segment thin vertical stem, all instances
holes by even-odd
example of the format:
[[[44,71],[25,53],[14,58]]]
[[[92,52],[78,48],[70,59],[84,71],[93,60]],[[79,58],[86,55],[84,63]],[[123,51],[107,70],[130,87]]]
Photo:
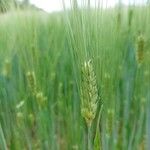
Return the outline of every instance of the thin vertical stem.
[[[91,126],[88,126],[88,150],[92,150],[91,135]]]

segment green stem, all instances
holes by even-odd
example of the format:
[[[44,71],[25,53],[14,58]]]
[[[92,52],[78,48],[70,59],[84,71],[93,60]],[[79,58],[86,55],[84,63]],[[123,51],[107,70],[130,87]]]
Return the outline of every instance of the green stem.
[[[88,150],[92,150],[92,146],[91,137],[91,128],[92,127],[88,126]]]

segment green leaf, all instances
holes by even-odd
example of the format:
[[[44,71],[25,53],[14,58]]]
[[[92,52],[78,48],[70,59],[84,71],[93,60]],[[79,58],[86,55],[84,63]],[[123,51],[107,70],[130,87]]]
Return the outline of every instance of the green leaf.
[[[101,138],[99,124],[100,126],[100,119],[103,107],[103,105],[102,104],[100,111],[99,112],[98,121],[97,119],[96,133],[94,141],[94,150],[101,150]]]
[[[3,131],[0,123],[0,148],[4,149],[2,150],[7,150],[6,142],[4,136]]]

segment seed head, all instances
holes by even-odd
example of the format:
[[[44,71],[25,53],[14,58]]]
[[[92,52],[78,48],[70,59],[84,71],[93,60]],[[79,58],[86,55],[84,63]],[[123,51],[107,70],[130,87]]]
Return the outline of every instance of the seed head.
[[[36,84],[36,80],[35,73],[33,72],[28,72],[26,76],[27,76],[28,85],[33,95],[36,93],[36,88],[37,90]]]
[[[85,62],[82,68],[82,74],[81,91],[81,113],[83,117],[84,117],[86,122],[88,126],[91,126],[93,120],[94,120],[96,113],[97,109],[98,93],[97,87],[96,78],[93,67],[92,62],[90,59],[89,61]]]
[[[42,106],[46,106],[45,105],[47,101],[47,96],[46,98],[43,94],[43,92],[38,92],[37,94],[36,92],[36,97],[38,104],[41,109]]]
[[[142,34],[138,36],[137,41],[137,45],[136,58],[138,65],[141,65],[143,61],[144,57],[144,52],[145,40]]]

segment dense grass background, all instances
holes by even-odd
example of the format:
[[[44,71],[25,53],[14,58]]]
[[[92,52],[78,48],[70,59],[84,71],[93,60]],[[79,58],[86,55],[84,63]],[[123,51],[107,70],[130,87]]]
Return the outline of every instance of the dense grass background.
[[[0,16],[0,150],[11,149],[11,150],[30,149],[75,150],[80,150],[87,149],[86,144],[86,126],[80,112],[80,102],[81,70],[82,64],[89,59],[93,61],[99,92],[100,100],[99,105],[103,104],[103,108],[100,121],[94,146],[96,150],[102,149],[107,150],[145,150],[150,148],[150,132],[149,128],[150,124],[150,68],[149,70],[150,62],[150,28],[149,24],[150,16],[149,6],[137,6],[119,7],[105,10],[101,8],[90,9],[90,8],[79,9],[72,3],[72,11],[66,10],[62,13],[47,14],[43,12],[39,12],[30,10],[22,11],[17,10],[9,12]],[[48,101],[40,104],[30,90],[28,85],[26,73],[34,71],[35,75],[38,92],[42,92]],[[136,58],[138,53],[138,42],[137,40],[140,35],[144,38],[144,47],[142,53],[142,62],[140,65]]]

